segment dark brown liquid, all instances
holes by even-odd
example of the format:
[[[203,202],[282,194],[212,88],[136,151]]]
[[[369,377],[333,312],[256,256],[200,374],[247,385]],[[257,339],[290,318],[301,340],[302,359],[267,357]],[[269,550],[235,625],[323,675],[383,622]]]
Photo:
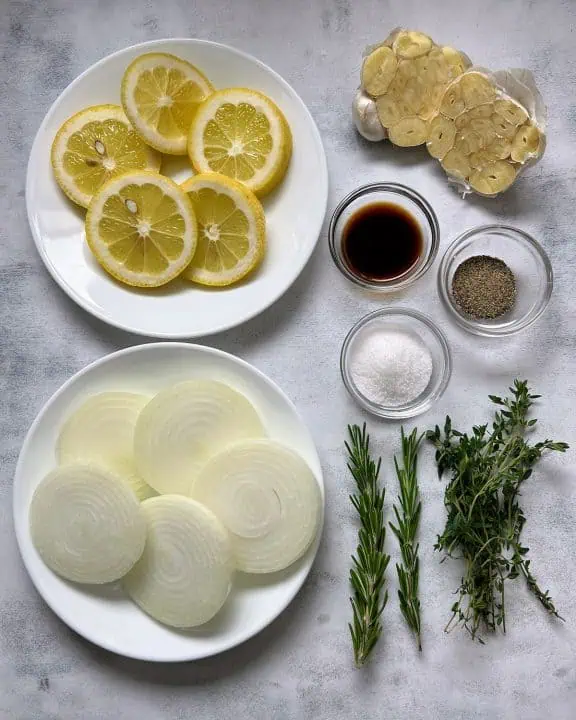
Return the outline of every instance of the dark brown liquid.
[[[400,277],[413,267],[423,252],[423,241],[421,229],[415,218],[400,206],[391,203],[379,202],[365,206],[350,217],[343,231],[342,247],[344,257],[351,271],[367,280],[378,281],[388,280]]]

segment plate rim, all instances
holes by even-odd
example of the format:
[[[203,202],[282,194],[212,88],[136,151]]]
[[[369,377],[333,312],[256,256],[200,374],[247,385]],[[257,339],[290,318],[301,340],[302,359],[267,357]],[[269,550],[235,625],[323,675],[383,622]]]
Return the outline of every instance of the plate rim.
[[[42,599],[59,620],[81,637],[93,644],[119,656],[142,661],[162,663],[195,661],[227,652],[260,634],[264,629],[277,620],[294,600],[307,580],[316,560],[323,535],[325,521],[326,507],[325,485],[321,460],[311,432],[292,401],[277,383],[256,367],[242,358],[217,348],[203,345],[176,341],[170,342],[142,343],[115,351],[94,360],[73,374],[47,399],[36,415],[26,434],[19,453],[13,476],[12,491],[12,521],[18,549],[22,563],[35,590]],[[222,357],[239,365],[253,373],[280,395],[310,437],[320,473],[314,475],[320,487],[322,501],[320,522],[315,539],[307,552],[309,556],[308,566],[301,579],[279,607],[277,613],[254,632],[241,634],[230,644],[214,652],[210,651],[202,652],[191,657],[185,654],[168,658],[161,658],[121,651],[104,640],[97,640],[89,631],[85,632],[73,619],[64,619],[58,609],[38,586],[35,571],[29,564],[23,549],[25,530],[20,528],[16,518],[20,511],[16,499],[16,486],[22,482],[21,477],[25,458],[30,452],[30,445],[39,425],[53,404],[68,390],[71,385],[95,369],[119,357],[157,349],[175,347]]]
[[[328,207],[329,191],[329,179],[326,153],[318,127],[308,107],[293,87],[277,72],[268,65],[249,53],[227,44],[199,38],[173,37],[175,38],[160,38],[133,44],[110,53],[93,63],[79,74],[60,92],[47,111],[35,135],[30,151],[27,164],[25,187],[25,198],[28,223],[38,254],[53,280],[68,297],[86,312],[108,325],[123,331],[145,337],[155,338],[161,340],[181,340],[206,337],[238,327],[252,320],[276,303],[292,286],[300,276],[318,245]],[[33,220],[30,198],[32,192],[33,174],[32,161],[39,151],[47,126],[60,101],[94,69],[111,59],[138,48],[149,48],[170,42],[197,45],[206,45],[224,49],[252,62],[269,73],[287,90],[309,121],[315,142],[321,151],[321,171],[317,176],[322,178],[324,189],[323,211],[315,233],[316,239],[304,254],[297,271],[286,287],[274,292],[271,299],[258,309],[251,311],[239,321],[228,321],[210,330],[199,332],[192,331],[180,332],[144,331],[131,325],[114,320],[90,305],[77,291],[60,277],[55,267],[48,257],[41,236]]]

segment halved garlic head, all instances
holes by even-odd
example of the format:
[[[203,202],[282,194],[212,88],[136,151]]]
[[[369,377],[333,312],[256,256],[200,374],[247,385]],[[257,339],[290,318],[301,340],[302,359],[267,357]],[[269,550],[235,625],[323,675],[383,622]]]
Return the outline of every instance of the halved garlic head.
[[[545,145],[544,134],[526,108],[500,86],[489,72],[477,68],[465,72],[451,82],[445,90],[437,111],[430,121],[427,143],[428,152],[440,161],[448,176],[467,191],[472,190],[481,195],[494,196],[508,189],[515,180],[519,172],[526,163],[536,161],[542,155]]]
[[[447,85],[470,66],[470,60],[466,56],[453,48],[437,46],[430,37],[421,32],[409,30],[397,30],[392,33],[384,43],[372,50],[364,60],[361,73],[361,92],[374,100],[379,120],[392,143],[404,147],[411,147],[425,143],[428,137],[430,119],[434,116]],[[371,125],[368,132],[376,139],[382,139]],[[363,135],[366,128],[365,124],[355,122]],[[369,106],[372,119],[373,106]]]

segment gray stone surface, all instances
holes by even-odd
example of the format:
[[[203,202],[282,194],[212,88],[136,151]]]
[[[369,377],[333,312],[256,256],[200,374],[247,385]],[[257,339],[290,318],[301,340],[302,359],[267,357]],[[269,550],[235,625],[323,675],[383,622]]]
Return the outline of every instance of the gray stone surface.
[[[0,118],[0,474],[0,719],[10,720],[233,718],[263,720],[386,718],[567,720],[575,716],[576,668],[574,661],[576,605],[574,453],[545,462],[525,489],[524,501],[529,519],[525,533],[536,572],[557,600],[566,624],[552,623],[520,584],[509,592],[509,634],[476,647],[461,632],[442,633],[460,571],[455,561],[441,566],[432,546],[443,519],[442,488],[433,471],[430,451],[423,456],[422,596],[424,611],[424,654],[419,657],[402,622],[394,596],[385,612],[385,634],[371,666],[361,672],[353,670],[348,635],[348,558],[355,541],[355,527],[347,496],[352,486],[343,466],[342,444],[346,423],[364,419],[340,385],[338,351],[349,325],[385,301],[357,293],[334,271],[324,235],[310,264],[290,292],[270,310],[244,327],[206,341],[249,360],[281,384],[308,421],[321,453],[327,486],[327,526],[311,579],[286,613],[260,636],[226,655],[193,664],[154,666],[114,657],[77,637],[54,616],[35,592],[18,555],[11,520],[11,479],[24,434],[43,403],[69,377],[93,359],[142,340],[108,328],[78,309],[50,279],[35,251],[26,220],[24,189],[27,156],[35,133],[50,104],[75,76],[109,52],[143,40],[172,36],[200,37],[232,44],[261,58],[294,85],[312,111],[325,142],[331,178],[330,211],[344,193],[369,180],[396,180],[416,187],[434,203],[441,224],[443,248],[459,232],[481,222],[500,221],[520,226],[539,238],[552,256],[557,284],[548,313],[535,327],[507,341],[480,340],[454,329],[438,304],[433,273],[404,296],[388,301],[426,310],[447,330],[454,356],[454,377],[443,399],[419,424],[432,425],[449,411],[461,426],[488,416],[487,392],[503,391],[514,376],[528,376],[547,401],[538,410],[541,434],[576,442],[574,402],[576,396],[574,247],[575,47],[576,4],[571,0],[442,0],[289,0],[147,1],[0,0]],[[459,200],[423,151],[405,152],[361,141],[350,126],[349,107],[364,46],[384,37],[397,24],[417,27],[465,49],[479,63],[496,67],[527,66],[535,72],[550,109],[549,146],[545,159],[500,200]],[[392,497],[396,490],[390,460],[398,440],[398,426],[370,420]]]

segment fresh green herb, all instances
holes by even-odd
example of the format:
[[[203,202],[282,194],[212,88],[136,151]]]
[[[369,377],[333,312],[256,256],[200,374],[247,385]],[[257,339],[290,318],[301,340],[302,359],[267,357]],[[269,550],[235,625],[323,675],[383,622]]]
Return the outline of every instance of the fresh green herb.
[[[566,443],[547,440],[531,445],[523,437],[537,423],[536,419],[527,420],[532,403],[540,396],[530,394],[527,382],[516,380],[508,398],[490,396],[491,401],[501,408],[495,415],[491,430],[486,425],[474,426],[470,435],[452,429],[450,417],[446,418],[443,434],[438,426],[426,435],[436,448],[436,459],[439,475],[451,474],[444,500],[448,515],[443,533],[438,538],[435,548],[449,557],[464,559],[466,572],[457,593],[459,597],[452,607],[452,617],[447,626],[447,632],[454,623],[462,625],[473,637],[482,641],[479,635],[480,630],[494,631],[499,627],[506,632],[505,583],[520,575],[524,577],[530,590],[550,614],[561,619],[549,594],[541,590],[530,568],[529,548],[522,545],[520,537],[526,518],[519,504],[520,485],[532,475],[532,469],[546,450],[564,452],[569,448]]]
[[[385,489],[380,489],[378,479],[381,463],[380,457],[375,463],[370,454],[370,440],[365,423],[362,428],[356,425],[348,426],[349,440],[345,445],[349,456],[348,467],[356,482],[357,492],[350,495],[350,499],[359,516],[360,525],[356,555],[352,557],[352,567],[350,571],[350,580],[353,592],[351,599],[354,620],[349,624],[356,665],[361,666],[366,662],[382,632],[381,615],[388,599],[388,590],[383,592],[386,576],[386,571],[390,558],[384,551],[386,528],[384,520],[384,507]]]
[[[417,471],[418,450],[422,439],[415,428],[407,437],[401,427],[402,468],[395,456],[394,463],[400,487],[399,501],[400,511],[396,505],[393,506],[397,524],[389,523],[400,544],[402,563],[396,565],[399,582],[398,594],[401,611],[407,624],[415,635],[418,643],[418,649],[422,651],[419,591],[419,560],[418,556],[419,546],[416,539],[421,511],[421,502],[419,498]]]

